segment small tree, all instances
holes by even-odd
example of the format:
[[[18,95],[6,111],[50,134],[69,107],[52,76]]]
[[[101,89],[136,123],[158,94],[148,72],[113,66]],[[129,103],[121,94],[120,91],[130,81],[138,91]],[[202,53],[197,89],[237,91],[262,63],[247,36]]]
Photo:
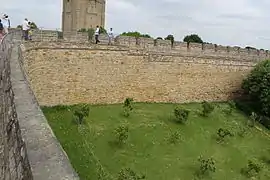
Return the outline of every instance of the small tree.
[[[229,107],[223,110],[227,115],[231,115],[233,111],[236,107],[235,102],[233,101],[229,101],[228,104]]]
[[[219,128],[217,132],[218,138],[217,137],[218,142],[221,142],[225,140],[225,138],[229,136],[230,137],[234,136],[233,135],[228,129]]]
[[[184,42],[191,43],[191,42],[194,43],[203,43],[203,40],[196,34],[193,34],[185,36],[183,40]]]
[[[89,113],[90,110],[89,105],[85,104],[80,104],[76,106],[73,114],[74,114],[76,121],[80,124],[82,124],[83,120],[87,117],[88,117]]]
[[[123,168],[123,170],[122,168],[120,172],[119,172],[117,180],[136,180],[145,179],[145,175],[138,175],[136,172],[129,168]]]
[[[170,34],[171,35],[169,35],[163,39],[168,40],[172,41],[171,42],[171,46],[173,46],[174,42],[174,36]]]
[[[126,98],[124,102],[123,109],[123,114],[125,117],[129,117],[131,112],[132,112],[133,108],[133,98]]]
[[[214,110],[215,106],[214,108],[214,105],[208,102],[204,101],[202,104],[203,112],[202,110],[202,115],[206,117],[210,115]]]
[[[241,173],[244,175],[249,178],[254,177],[256,177],[260,172],[262,170],[259,164],[254,162],[251,160],[249,160],[247,166],[244,168],[242,168]]]
[[[135,32],[124,32],[121,34],[119,35],[122,36],[129,36],[138,38],[141,37],[147,38],[151,38],[152,37],[148,34],[143,34],[137,31],[133,31]]]
[[[201,155],[198,159],[198,160],[200,164],[199,171],[199,175],[203,176],[208,175],[212,172],[215,172],[216,170],[215,162],[213,158],[204,159]]]
[[[179,107],[176,107],[174,110],[175,121],[179,123],[184,123],[188,120],[189,112],[188,110],[183,109]]]
[[[116,139],[119,145],[121,145],[125,143],[128,138],[128,135],[129,129],[127,125],[119,125],[115,130],[114,132],[116,137]]]
[[[169,143],[175,144],[179,142],[181,139],[181,135],[179,131],[174,131],[176,132],[171,132],[171,133],[168,139],[169,141]]]

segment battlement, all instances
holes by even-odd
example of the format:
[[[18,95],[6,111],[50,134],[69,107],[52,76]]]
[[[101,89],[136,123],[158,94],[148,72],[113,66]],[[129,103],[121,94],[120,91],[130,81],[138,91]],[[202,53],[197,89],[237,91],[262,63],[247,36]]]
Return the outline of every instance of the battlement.
[[[177,41],[172,42],[168,40],[159,40],[161,39],[156,40],[151,38],[144,38],[140,37],[138,38],[126,36],[117,36],[114,42],[118,45],[123,45],[128,46],[132,48],[144,48],[150,51],[173,53],[189,54],[195,56],[201,55],[216,56],[224,56],[240,58],[247,59],[251,61],[257,61],[269,58],[270,54],[268,50],[263,50],[247,48],[236,47],[224,46],[214,44],[196,43],[189,43]]]
[[[258,62],[258,61],[270,58],[270,54],[268,50],[261,50],[257,49],[236,47],[224,46],[213,44],[209,44],[189,43],[177,41],[172,42],[168,40],[163,40],[150,38],[123,36],[117,36],[114,40],[114,44],[118,46],[124,46],[130,49],[144,50],[148,52],[164,53],[169,54],[175,55],[177,54],[197,57],[198,56],[213,56],[238,59],[240,60]],[[32,37],[33,41],[42,42],[57,42],[88,43],[92,43],[88,41],[90,39],[87,32],[67,32],[63,33],[58,31],[46,30],[35,30]],[[108,44],[108,39],[107,35],[103,34],[100,37],[101,44]]]

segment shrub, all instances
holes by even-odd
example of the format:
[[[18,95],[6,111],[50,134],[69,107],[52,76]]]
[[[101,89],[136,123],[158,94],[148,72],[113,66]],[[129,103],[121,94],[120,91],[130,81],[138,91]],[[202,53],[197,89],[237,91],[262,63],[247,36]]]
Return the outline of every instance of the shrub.
[[[234,135],[227,129],[219,128],[217,132],[218,137],[217,141],[218,139],[218,142],[224,141],[226,137],[230,136],[231,137]]]
[[[184,123],[188,120],[189,112],[188,110],[183,109],[179,107],[176,107],[174,110],[175,121],[179,123]]]
[[[128,138],[128,135],[129,129],[127,125],[119,125],[115,130],[114,132],[116,137],[116,139],[119,145],[123,144],[124,143],[125,143]]]
[[[247,166],[248,167],[242,168],[241,173],[247,177],[252,178],[250,177],[255,177],[260,173],[261,169],[260,165],[250,160],[249,159]]]
[[[123,109],[123,114],[125,117],[129,117],[131,112],[132,112],[133,108],[133,99],[131,98],[126,98],[124,102]]]
[[[244,95],[248,95],[247,96],[250,102],[250,106],[253,110],[255,112],[261,115],[268,116],[269,118],[270,112],[270,100],[269,96],[270,92],[270,60],[266,60],[257,64],[256,66],[242,83],[242,87],[244,91]]]
[[[214,108],[215,108],[213,104],[205,101],[202,103],[203,112],[202,110],[202,115],[206,117],[210,115],[214,110]]]
[[[228,115],[231,115],[233,111],[234,108],[235,110],[236,106],[234,101],[229,101],[228,104],[229,107],[225,109],[224,108],[224,112]]]
[[[78,104],[80,105],[76,105],[75,108],[74,113],[73,113],[77,122],[80,124],[82,124],[82,123],[86,116],[87,118],[89,114],[90,109],[89,106],[90,105],[84,104]]]
[[[170,133],[172,134],[170,134],[168,139],[170,143],[175,144],[181,140],[181,134],[177,131],[173,132]]]
[[[145,175],[138,175],[136,172],[129,168],[123,168],[123,170],[122,168],[118,174],[118,176],[117,180],[136,180],[145,179]]]
[[[203,175],[209,175],[209,173],[217,171],[216,170],[216,168],[214,159],[212,158],[204,159],[201,155],[198,159],[198,160],[200,164],[199,171],[199,175],[205,176]]]

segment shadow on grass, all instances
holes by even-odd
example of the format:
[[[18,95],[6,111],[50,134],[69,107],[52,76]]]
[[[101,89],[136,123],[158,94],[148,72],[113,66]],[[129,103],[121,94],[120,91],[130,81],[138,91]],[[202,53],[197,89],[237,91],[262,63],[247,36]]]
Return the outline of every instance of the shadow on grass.
[[[125,143],[120,143],[119,141],[113,140],[109,140],[111,141],[108,141],[109,146],[113,149],[121,149],[127,144]]]

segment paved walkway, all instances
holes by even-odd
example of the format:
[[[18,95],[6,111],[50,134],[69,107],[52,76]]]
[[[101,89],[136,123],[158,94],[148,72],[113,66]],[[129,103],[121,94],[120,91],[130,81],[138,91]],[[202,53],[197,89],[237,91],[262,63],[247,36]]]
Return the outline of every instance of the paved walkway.
[[[32,92],[28,85],[27,81],[25,81],[24,74],[22,73],[18,59],[18,45],[14,45],[11,57],[11,72],[12,86],[14,91],[16,108],[21,129],[23,138],[25,141],[28,153],[29,161],[33,172],[34,180],[77,180],[79,179],[77,175],[74,171],[66,155],[58,141],[54,135],[36,100],[32,94]]]

